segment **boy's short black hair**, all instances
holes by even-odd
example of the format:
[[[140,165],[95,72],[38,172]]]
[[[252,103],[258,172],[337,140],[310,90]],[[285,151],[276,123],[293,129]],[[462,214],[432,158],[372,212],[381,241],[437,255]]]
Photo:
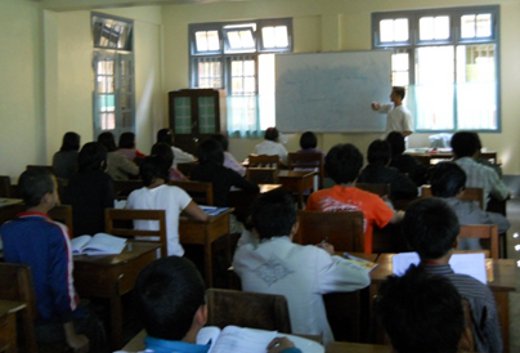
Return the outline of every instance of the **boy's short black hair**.
[[[363,156],[359,150],[353,144],[338,144],[331,148],[331,150],[326,154],[324,167],[328,176],[333,179],[336,184],[347,183],[353,182],[358,176],[363,163]]]
[[[401,155],[405,150],[405,141],[404,137],[401,133],[396,131],[392,131],[387,135],[386,140],[390,145],[392,156],[394,156]]]
[[[213,164],[222,165],[224,161],[224,151],[221,143],[213,139],[206,139],[198,146],[196,154],[200,164],[213,163]]]
[[[457,290],[447,278],[428,274],[416,267],[412,267],[403,277],[390,276],[381,286],[376,304],[376,311],[385,329],[396,352],[401,353],[416,353],[420,352],[437,353],[456,353],[465,327],[465,320],[461,297]]]
[[[251,218],[252,224],[261,239],[267,239],[273,237],[290,235],[291,230],[296,221],[296,211],[293,198],[285,191],[280,189],[262,195],[255,200],[252,207]]]
[[[156,260],[149,265],[140,273],[136,282],[136,293],[138,308],[145,329],[150,336],[159,339],[179,341],[183,339],[192,325],[195,314],[201,305],[205,304],[205,284],[199,272],[191,261],[182,257],[170,256]]]
[[[412,250],[416,251],[420,255],[421,259],[437,259],[447,254],[453,246],[459,233],[459,224],[457,216],[447,204],[441,199],[433,197],[416,200],[407,209],[402,224],[402,231],[405,238]]]
[[[390,162],[391,156],[391,148],[389,142],[382,140],[379,139],[375,140],[369,145],[367,153],[367,159],[369,164],[373,164],[386,165]]]
[[[430,172],[430,180],[432,195],[438,197],[446,198],[455,196],[463,190],[465,186],[467,177],[463,169],[454,162],[442,162],[435,165]]]
[[[459,131],[454,134],[451,139],[450,144],[453,152],[456,158],[469,157],[473,157],[476,152],[480,149],[481,143],[479,137],[475,132],[465,131]]]
[[[140,175],[144,185],[149,186],[155,181],[153,180],[160,178],[167,182],[169,179],[169,168],[163,160],[157,156],[149,156],[144,158],[139,167]]]
[[[279,133],[276,127],[270,127],[265,130],[264,137],[265,140],[276,141],[277,141],[279,137]]]
[[[392,89],[393,92],[398,95],[401,99],[401,100],[404,99],[405,95],[406,95],[406,91],[404,87],[400,86],[393,86]]]
[[[54,192],[55,188],[54,175],[44,168],[36,168],[34,169],[28,169],[21,174],[18,181],[18,190],[27,207],[32,207],[40,205],[42,199],[46,194]]]
[[[301,135],[299,143],[301,148],[301,149],[305,150],[306,149],[312,149],[317,147],[317,139],[316,135],[312,132],[310,131],[306,131]]]
[[[105,147],[101,144],[97,142],[89,142],[84,145],[81,150],[78,156],[78,163],[80,172],[85,172],[98,170],[102,170],[106,164],[107,156],[107,151]]]

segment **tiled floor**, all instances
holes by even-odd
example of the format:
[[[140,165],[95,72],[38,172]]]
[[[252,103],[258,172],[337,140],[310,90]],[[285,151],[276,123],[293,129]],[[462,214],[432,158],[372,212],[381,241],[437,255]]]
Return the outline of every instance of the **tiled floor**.
[[[507,247],[508,253],[508,257],[517,261],[520,261],[520,198],[516,197],[508,201],[507,212],[507,216],[511,223],[511,227],[507,234],[508,243]],[[520,352],[520,292],[518,286],[520,282],[520,269],[517,276],[517,291],[510,293],[510,353]],[[519,251],[515,250],[515,246],[518,246]]]

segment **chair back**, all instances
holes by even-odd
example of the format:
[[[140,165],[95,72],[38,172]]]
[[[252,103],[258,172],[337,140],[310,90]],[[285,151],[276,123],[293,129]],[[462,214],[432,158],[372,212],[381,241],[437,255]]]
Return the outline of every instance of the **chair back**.
[[[146,237],[155,237],[159,239],[161,251],[161,256],[167,256],[167,235],[165,211],[163,210],[141,210],[119,209],[105,209],[105,231],[109,234],[130,238],[138,238],[134,240],[142,241]],[[138,220],[155,221],[159,224],[153,230],[141,229],[135,229],[133,225],[133,221],[140,221]],[[151,239],[145,241],[156,241]]]
[[[56,206],[48,212],[48,216],[55,221],[57,221],[66,225],[68,229],[69,237],[71,237],[73,233],[73,223],[72,206],[63,204]]]
[[[115,199],[120,200],[125,200],[131,192],[135,190],[143,187],[144,185],[142,180],[117,180],[113,181]]]
[[[235,290],[211,288],[207,290],[208,310],[208,324],[224,328],[225,326],[232,325],[269,330],[274,330],[285,333],[291,333],[291,325],[286,298],[280,295],[246,292]]]
[[[379,195],[381,197],[390,197],[390,184],[376,183],[356,183],[355,186],[360,189]]]
[[[294,238],[294,241],[303,244],[317,244],[324,240],[333,245],[336,251],[363,252],[364,247],[363,215],[361,211],[349,212],[329,212],[307,211],[298,211],[299,228],[297,233]]]
[[[324,170],[324,163],[323,154],[318,152],[314,153],[294,153],[288,153],[288,168],[294,170],[312,170],[317,172],[318,182],[317,188],[323,188]]]
[[[280,164],[280,159],[278,155],[262,155],[250,154],[248,157],[249,164],[247,165],[250,167],[273,167],[277,169],[279,168]]]
[[[11,195],[11,184],[10,177],[5,175],[0,175],[0,197],[2,197],[9,198]]]
[[[22,302],[26,304],[26,308],[19,313],[20,323],[20,327],[23,331],[23,340],[25,344],[25,351],[32,353],[38,352],[38,349],[34,327],[34,323],[37,315],[34,290],[33,285],[31,272],[29,266],[21,264],[5,263],[0,263],[0,299],[16,301]]]
[[[489,256],[493,259],[499,259],[499,249],[498,230],[498,226],[494,224],[493,225],[485,224],[479,224],[477,225],[461,225],[460,227],[459,238],[478,238],[480,241],[480,243],[485,250],[489,252]]]
[[[189,181],[170,181],[168,185],[172,185],[180,187],[188,193],[196,203],[203,205],[213,205],[214,201],[213,186],[211,182]]]
[[[483,208],[484,198],[483,189],[481,188],[467,187],[464,191],[458,198],[462,200],[469,201],[477,201],[482,210]],[[421,188],[421,197],[432,197],[431,185],[422,185]]]

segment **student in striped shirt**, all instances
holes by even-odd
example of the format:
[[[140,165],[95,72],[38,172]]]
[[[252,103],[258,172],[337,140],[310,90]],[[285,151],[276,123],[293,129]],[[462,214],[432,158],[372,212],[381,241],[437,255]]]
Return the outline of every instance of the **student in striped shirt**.
[[[402,225],[402,231],[411,248],[419,254],[421,260],[419,268],[430,274],[443,276],[449,279],[461,295],[469,304],[471,311],[473,336],[475,341],[475,352],[486,353],[499,353],[503,351],[503,346],[496,307],[493,295],[489,287],[474,278],[467,275],[455,273],[449,264],[452,251],[457,245],[457,237],[459,233],[459,223],[457,217],[450,207],[443,200],[436,198],[427,198],[416,201],[410,205],[406,212]]]

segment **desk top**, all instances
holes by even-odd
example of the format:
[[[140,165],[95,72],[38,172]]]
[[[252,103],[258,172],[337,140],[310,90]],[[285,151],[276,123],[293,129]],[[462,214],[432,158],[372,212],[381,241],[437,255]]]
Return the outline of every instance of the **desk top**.
[[[383,345],[373,344],[360,343],[342,342],[330,342],[326,347],[326,353],[389,353],[392,351],[391,347]]]
[[[285,170],[279,170],[278,174],[278,178],[300,178],[309,177],[314,175],[317,174],[317,173],[318,172],[309,170],[310,171],[305,171]]]
[[[26,303],[17,301],[4,300],[0,300],[0,316],[2,316],[8,314],[14,313],[25,308],[26,307]]]
[[[121,254],[99,255],[84,255],[74,256],[74,263],[81,263],[104,266],[113,266],[122,264],[139,257],[141,255],[151,251],[155,251],[160,248],[160,244],[153,242],[129,241]]]
[[[500,259],[496,260],[490,259],[486,259],[486,267],[489,287],[494,290],[515,291],[517,286],[517,281],[518,269],[514,260],[510,259]],[[377,260],[378,265],[371,273],[371,277],[372,281],[377,282],[385,280],[388,276],[392,274],[392,258],[394,254],[381,254]]]
[[[22,199],[14,198],[6,198],[0,197],[0,208],[14,205],[18,205],[23,203],[23,201]]]

